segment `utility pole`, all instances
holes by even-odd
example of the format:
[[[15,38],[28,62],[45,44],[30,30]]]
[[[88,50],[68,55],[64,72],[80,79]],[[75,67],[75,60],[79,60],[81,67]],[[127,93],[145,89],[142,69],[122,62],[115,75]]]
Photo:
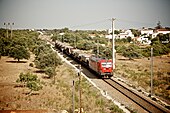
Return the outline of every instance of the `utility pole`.
[[[115,75],[114,70],[115,72],[115,56],[116,58],[115,49],[115,39],[114,30],[115,32],[114,24],[115,18],[112,18],[112,65],[113,77]]]
[[[81,98],[82,94],[80,93],[82,93],[81,88],[81,65],[79,65],[79,74],[78,72],[79,80],[79,103],[80,109],[80,113],[82,113],[81,109],[82,107],[82,102]]]
[[[97,40],[97,59],[99,56],[99,40]]]
[[[10,23],[4,23],[4,24],[6,27],[6,35],[8,39],[8,24]]]
[[[10,26],[11,34],[10,33],[11,36],[10,37],[12,38],[12,25],[14,25],[14,23],[4,23],[4,24],[6,27],[6,36],[8,39],[9,35],[8,30],[8,26]]]
[[[150,59],[151,65],[150,64],[151,68],[150,66],[151,70],[151,96],[153,96],[153,48],[151,48],[151,59],[150,57],[151,61]]]
[[[14,25],[14,23],[12,23],[10,24],[11,34],[11,39],[12,37],[12,25]]]
[[[75,94],[75,90],[74,79],[73,82],[73,87],[72,92],[73,98],[72,96],[73,100],[72,98],[73,108],[73,113],[75,113],[75,96],[74,98]]]
[[[77,50],[77,37],[76,35],[75,47]]]

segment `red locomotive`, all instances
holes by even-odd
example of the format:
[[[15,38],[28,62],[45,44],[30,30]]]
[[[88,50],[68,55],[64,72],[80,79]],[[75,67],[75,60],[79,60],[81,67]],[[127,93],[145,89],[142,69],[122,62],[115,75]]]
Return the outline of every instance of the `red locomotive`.
[[[89,65],[90,69],[91,69],[97,73],[103,78],[104,77],[111,77],[112,75],[112,60],[108,60],[103,58],[99,58],[96,56],[92,55],[89,59]]]

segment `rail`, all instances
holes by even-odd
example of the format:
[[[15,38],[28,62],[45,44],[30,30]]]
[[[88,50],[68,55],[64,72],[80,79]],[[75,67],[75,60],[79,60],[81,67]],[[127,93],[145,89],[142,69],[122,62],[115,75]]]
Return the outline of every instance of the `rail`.
[[[123,85],[112,79],[103,79],[105,82],[116,89],[124,95],[140,106],[147,111],[153,113],[170,113],[170,110],[167,109],[162,106],[151,100],[146,98],[147,97],[142,96],[131,90]]]

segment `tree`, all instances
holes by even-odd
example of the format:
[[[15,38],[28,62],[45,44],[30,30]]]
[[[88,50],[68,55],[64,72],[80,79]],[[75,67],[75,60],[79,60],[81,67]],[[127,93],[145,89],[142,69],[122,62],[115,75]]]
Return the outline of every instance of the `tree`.
[[[38,80],[38,76],[31,73],[25,73],[27,74],[21,73],[20,73],[19,77],[16,81],[16,82],[20,82],[26,84],[26,88],[27,86],[30,90],[31,91],[27,94],[29,94],[33,91],[40,91],[38,90],[42,89],[42,87],[39,78]]]
[[[47,67],[46,69],[45,67],[45,75],[46,73],[49,77],[50,78],[54,77],[56,75],[55,68],[51,67]]]
[[[117,30],[116,30],[115,29],[114,34],[120,34],[122,32]]]
[[[42,44],[39,44],[35,46],[34,45],[33,53],[37,56],[39,56],[40,53],[45,53],[43,54],[52,52],[50,45],[48,44],[40,43]]]
[[[29,59],[30,58],[30,54],[28,50],[29,49],[27,49],[23,46],[19,45],[15,45],[15,46],[10,48],[9,55],[10,57],[14,57],[13,58],[18,60],[18,61],[22,59]]]
[[[154,28],[159,29],[161,29],[162,28],[161,23],[162,22],[158,21],[157,26]]]
[[[139,33],[141,32],[135,29],[130,29],[134,35],[136,37],[140,36],[141,33]]]
[[[51,37],[52,41],[56,42],[56,40],[59,40],[57,39],[61,36],[57,35],[55,35]]]
[[[130,59],[137,58],[141,58],[142,56],[142,52],[141,52],[139,47],[133,44],[134,45],[130,45],[127,47],[126,48],[123,52],[122,55],[129,58]]]
[[[38,91],[43,88],[42,87],[39,83],[38,83],[35,81],[31,81],[27,82],[27,85],[26,85],[30,90],[29,94],[33,91]]]
[[[130,42],[132,41],[132,38],[131,37],[127,37],[127,41]]]
[[[12,42],[11,38],[8,39],[2,36],[1,38],[0,36],[0,54],[3,56],[7,56],[9,53],[11,42]]]
[[[61,59],[57,56],[55,52],[52,52],[48,53],[42,53],[40,54],[36,57],[35,62],[36,67],[40,69],[44,69],[48,67],[54,67],[54,68],[59,65],[61,65]]]

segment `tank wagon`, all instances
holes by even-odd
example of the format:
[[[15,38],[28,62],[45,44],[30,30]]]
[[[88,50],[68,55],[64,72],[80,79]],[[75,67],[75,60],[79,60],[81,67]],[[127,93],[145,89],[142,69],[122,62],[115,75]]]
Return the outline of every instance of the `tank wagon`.
[[[98,76],[103,77],[111,77],[112,75],[112,60],[110,59],[101,58],[91,54],[88,54],[81,50],[75,48],[67,44],[57,41],[55,45],[56,48],[67,55],[83,65],[84,66],[97,74]]]

